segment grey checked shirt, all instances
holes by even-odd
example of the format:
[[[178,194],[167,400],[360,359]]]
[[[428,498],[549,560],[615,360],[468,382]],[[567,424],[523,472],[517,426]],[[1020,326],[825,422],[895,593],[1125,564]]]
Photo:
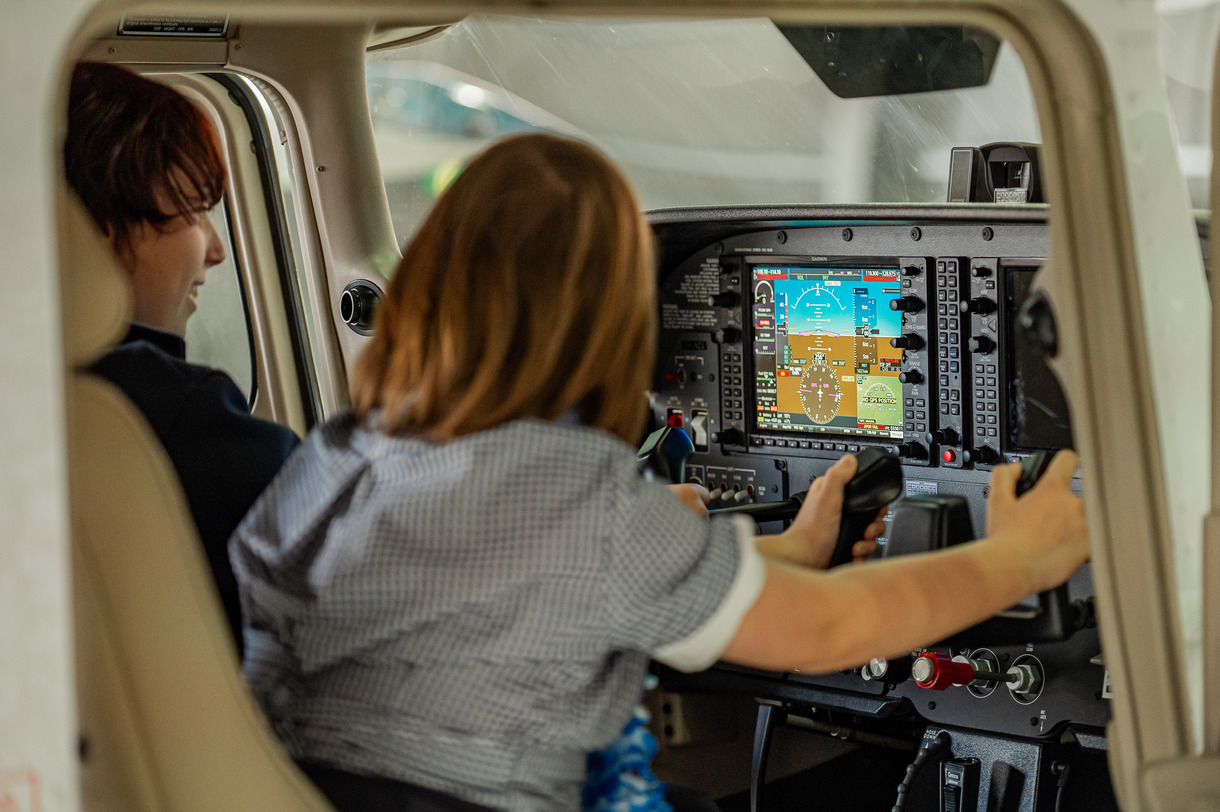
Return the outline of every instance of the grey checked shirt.
[[[442,444],[390,437],[358,428],[348,414],[313,432],[239,527],[229,546],[246,620],[247,680],[292,756],[359,773],[385,776],[440,790],[480,804],[513,810],[577,809],[586,753],[613,740],[632,712],[650,655],[687,671],[707,667],[722,653],[762,586],[763,566],[751,543],[752,524],[697,518],[660,485],[643,481],[631,448],[602,431],[532,420],[519,421]]]

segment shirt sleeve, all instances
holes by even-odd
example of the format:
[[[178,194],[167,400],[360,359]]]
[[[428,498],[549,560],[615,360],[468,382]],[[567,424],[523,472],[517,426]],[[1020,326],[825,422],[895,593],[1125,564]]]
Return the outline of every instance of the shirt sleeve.
[[[646,482],[632,471],[618,478],[616,499],[612,500],[604,585],[610,635],[617,646],[643,651],[669,665],[689,672],[712,665],[732,639],[743,618],[760,593],[764,578],[764,565],[753,544],[753,523],[746,519],[703,519],[679,503],[664,485]]]

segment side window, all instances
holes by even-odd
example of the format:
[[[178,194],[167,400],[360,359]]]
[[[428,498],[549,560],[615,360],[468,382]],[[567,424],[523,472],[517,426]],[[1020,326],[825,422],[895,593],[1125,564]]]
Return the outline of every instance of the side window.
[[[197,303],[198,309],[188,322],[186,338],[188,361],[220,369],[234,380],[249,402],[253,403],[255,393],[252,363],[252,349],[247,316],[229,223],[227,204],[223,200],[212,212],[213,225],[226,248],[226,260],[208,270],[205,284],[199,288]]]

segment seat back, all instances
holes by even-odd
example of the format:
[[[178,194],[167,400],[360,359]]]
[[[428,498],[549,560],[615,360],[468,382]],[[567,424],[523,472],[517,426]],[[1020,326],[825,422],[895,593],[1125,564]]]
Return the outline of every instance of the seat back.
[[[332,808],[285,753],[244,685],[221,606],[178,479],[165,453],[142,416],[119,390],[84,369],[119,337],[127,321],[126,288],[110,254],[92,222],[70,193],[61,193],[61,254],[63,258],[65,343],[68,368],[66,388],[77,675],[81,736],[83,801],[87,810],[234,812],[280,810],[330,812]]]

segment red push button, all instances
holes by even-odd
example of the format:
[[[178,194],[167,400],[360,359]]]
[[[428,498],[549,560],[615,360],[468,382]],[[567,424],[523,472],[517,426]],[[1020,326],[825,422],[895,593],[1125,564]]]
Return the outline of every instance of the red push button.
[[[942,454],[942,459],[947,463],[953,463],[957,458],[955,450],[951,449],[945,449]]]

